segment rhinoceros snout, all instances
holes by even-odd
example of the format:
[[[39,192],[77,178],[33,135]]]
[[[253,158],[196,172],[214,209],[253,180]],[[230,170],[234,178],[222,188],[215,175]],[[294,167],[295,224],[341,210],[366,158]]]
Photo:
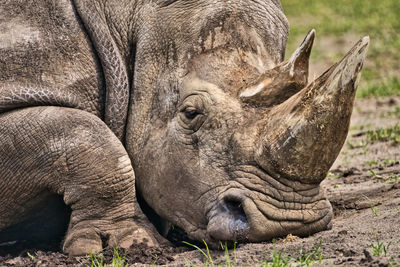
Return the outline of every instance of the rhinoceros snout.
[[[236,196],[230,195],[225,195],[219,202],[216,207],[211,213],[211,214],[207,228],[207,232],[212,239],[216,241],[245,241],[247,240],[250,227],[249,226],[247,216],[243,208],[243,204],[241,198]]]

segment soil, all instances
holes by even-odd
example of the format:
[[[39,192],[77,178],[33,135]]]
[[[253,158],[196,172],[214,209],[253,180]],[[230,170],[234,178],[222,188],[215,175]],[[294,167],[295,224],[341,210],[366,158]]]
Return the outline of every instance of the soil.
[[[389,141],[382,141],[365,145],[366,135],[366,130],[393,125],[400,121],[400,112],[394,112],[395,108],[400,106],[400,96],[390,98],[357,100],[352,119],[351,128],[348,138],[339,157],[332,167],[328,177],[322,184],[334,208],[333,228],[306,238],[302,238],[291,236],[271,242],[239,245],[236,249],[229,251],[231,261],[236,262],[237,266],[253,266],[272,259],[273,251],[281,251],[283,255],[297,258],[303,253],[311,254],[316,245],[320,245],[319,250],[322,254],[322,261],[316,260],[315,266],[400,266],[400,145],[396,145]],[[179,266],[192,264],[201,266],[206,262],[206,258],[198,251],[183,247],[148,248],[140,246],[136,246],[124,251],[119,251],[120,255],[124,255],[128,262],[134,266],[163,265]],[[53,244],[46,247],[39,247],[5,252],[4,247],[0,247],[0,266],[75,266],[90,265],[90,260],[86,257],[70,258],[59,251],[58,246]],[[226,257],[223,251],[210,251],[215,264],[226,262]],[[104,263],[111,263],[113,250],[104,250]],[[377,246],[386,247],[386,254],[382,252],[380,256],[375,256],[373,246]]]

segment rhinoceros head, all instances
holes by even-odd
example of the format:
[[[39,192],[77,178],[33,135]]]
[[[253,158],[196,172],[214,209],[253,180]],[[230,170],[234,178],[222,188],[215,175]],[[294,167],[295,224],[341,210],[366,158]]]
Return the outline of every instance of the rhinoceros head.
[[[368,37],[361,39],[346,56],[312,83],[308,84],[308,61],[315,34],[312,29],[301,45],[287,61],[282,62],[288,33],[288,25],[279,3],[275,1],[205,1],[153,1],[141,10],[143,19],[138,18],[136,54],[131,104],[126,139],[127,148],[132,158],[136,174],[138,191],[159,216],[184,229],[191,238],[216,244],[220,241],[258,242],[289,234],[304,236],[329,228],[332,217],[332,208],[319,186],[337,156],[346,138],[357,84],[369,41]]]

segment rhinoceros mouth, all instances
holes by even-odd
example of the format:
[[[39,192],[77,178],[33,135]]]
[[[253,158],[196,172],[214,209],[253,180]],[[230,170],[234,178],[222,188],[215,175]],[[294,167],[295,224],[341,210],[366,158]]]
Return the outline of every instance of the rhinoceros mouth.
[[[286,236],[288,234],[295,234],[299,236],[306,236],[330,228],[330,222],[332,218],[332,208],[318,184],[303,184],[283,178],[275,179],[260,167],[250,166],[245,166],[232,172],[229,188],[218,196],[217,203],[207,213],[208,222],[207,229],[207,234],[214,243],[229,241],[246,242],[255,242],[266,241],[276,237]]]

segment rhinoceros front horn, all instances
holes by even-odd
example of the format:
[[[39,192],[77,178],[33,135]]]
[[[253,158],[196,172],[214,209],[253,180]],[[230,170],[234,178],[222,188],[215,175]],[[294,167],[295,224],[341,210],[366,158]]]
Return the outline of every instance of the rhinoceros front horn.
[[[241,101],[247,103],[263,107],[267,107],[281,103],[299,91],[307,85],[308,79],[309,59],[315,35],[315,30],[311,30],[306,37],[300,46],[288,60],[278,65],[272,69],[261,75],[258,79],[241,91],[240,96]]]
[[[347,136],[355,95],[361,71],[369,43],[369,37],[364,37],[352,48],[342,60],[335,64],[313,82],[284,102],[272,108],[267,117],[260,125],[263,138],[256,157],[261,166],[278,177],[280,176],[310,184],[318,183],[322,181],[339,153]]]

